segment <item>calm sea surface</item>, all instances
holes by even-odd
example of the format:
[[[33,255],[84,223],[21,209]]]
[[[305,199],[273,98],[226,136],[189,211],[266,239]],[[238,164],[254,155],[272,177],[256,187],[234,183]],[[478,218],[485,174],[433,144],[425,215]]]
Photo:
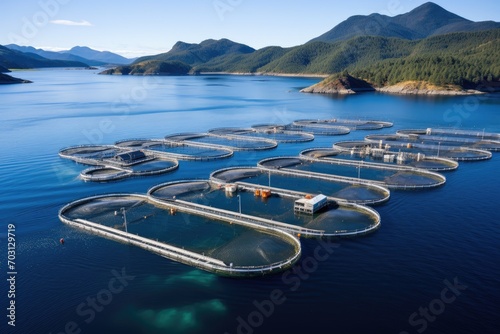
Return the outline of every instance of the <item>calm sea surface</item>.
[[[500,326],[500,152],[486,162],[462,163],[457,171],[446,173],[447,183],[442,187],[425,191],[393,191],[389,203],[376,207],[382,217],[382,228],[366,237],[320,242],[314,239],[302,240],[303,256],[295,270],[263,278],[243,279],[222,278],[166,259],[141,249],[98,237],[64,225],[57,217],[58,210],[66,203],[83,197],[114,192],[144,193],[153,185],[178,179],[207,178],[212,170],[233,166],[251,166],[264,157],[294,155],[309,147],[330,147],[334,141],[361,139],[368,134],[393,132],[398,129],[454,126],[481,131],[500,132],[500,97],[496,96],[441,98],[387,96],[373,93],[339,98],[298,93],[300,89],[315,83],[319,79],[252,76],[141,77],[99,76],[94,70],[50,70],[15,72],[15,76],[31,80],[33,84],[0,86],[0,201],[1,333],[301,333],[497,333]],[[280,144],[277,149],[257,153],[241,152],[229,159],[212,162],[180,162],[180,169],[170,174],[101,184],[81,182],[77,174],[86,167],[58,157],[58,149],[76,144],[109,144],[126,138],[159,138],[176,132],[199,132],[226,126],[246,127],[260,123],[285,123],[304,118],[354,118],[380,119],[394,122],[394,128],[375,131],[361,131],[338,137],[317,137],[313,142],[298,144]],[[15,298],[8,298],[7,224],[15,224],[16,246],[16,268]],[[15,300],[15,328],[7,325],[9,300]],[[58,243],[61,236],[67,241],[63,246]]]

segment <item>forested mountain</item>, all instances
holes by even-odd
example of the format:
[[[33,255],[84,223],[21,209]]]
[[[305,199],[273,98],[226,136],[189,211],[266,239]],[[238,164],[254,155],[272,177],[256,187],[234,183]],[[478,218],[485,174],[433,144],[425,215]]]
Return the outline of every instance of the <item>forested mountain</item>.
[[[203,64],[217,57],[227,55],[231,55],[248,54],[252,53],[256,50],[244,44],[236,43],[227,39],[216,40],[210,39],[197,44],[192,44],[179,41],[173,46],[171,50],[165,53],[157,55],[138,58],[134,63],[135,64],[148,60],[175,61],[180,61],[189,65]]]
[[[366,16],[357,15],[351,17],[339,24],[329,31],[310,41],[334,42],[343,40],[347,40],[357,36],[371,36],[392,37],[412,40],[425,38],[431,36],[456,32],[470,32],[500,28],[500,23],[491,21],[479,22],[473,22],[450,12],[431,2],[428,2],[418,7],[407,13],[392,17],[379,14],[373,14]]]

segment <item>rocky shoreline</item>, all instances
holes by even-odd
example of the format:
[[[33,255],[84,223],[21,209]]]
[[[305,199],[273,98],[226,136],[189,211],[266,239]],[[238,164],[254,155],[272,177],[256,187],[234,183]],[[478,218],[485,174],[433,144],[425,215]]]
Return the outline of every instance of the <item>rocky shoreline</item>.
[[[454,85],[440,86],[434,85],[427,82],[412,81],[402,82],[394,85],[382,87],[375,87],[367,82],[347,75],[340,77],[327,79],[309,87],[302,89],[301,92],[306,93],[328,94],[347,95],[370,91],[376,91],[382,93],[401,95],[415,95],[438,96],[459,96],[485,94],[484,91],[473,89],[465,89],[459,86]]]

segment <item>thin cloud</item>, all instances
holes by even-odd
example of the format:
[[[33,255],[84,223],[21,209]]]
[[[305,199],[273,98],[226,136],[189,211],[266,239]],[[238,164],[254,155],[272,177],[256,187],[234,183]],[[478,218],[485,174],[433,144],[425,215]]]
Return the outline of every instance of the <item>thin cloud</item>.
[[[78,21],[64,20],[51,20],[50,23],[57,24],[57,25],[76,26],[91,26],[93,25],[89,22],[85,20]]]

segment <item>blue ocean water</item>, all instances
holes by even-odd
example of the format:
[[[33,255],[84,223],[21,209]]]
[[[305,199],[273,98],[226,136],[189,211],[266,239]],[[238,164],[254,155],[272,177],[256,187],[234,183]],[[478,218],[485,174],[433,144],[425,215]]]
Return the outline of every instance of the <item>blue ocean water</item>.
[[[330,146],[336,140],[356,140],[373,133],[392,133],[398,129],[450,126],[500,133],[500,99],[498,95],[474,97],[404,97],[372,93],[340,98],[299,93],[300,89],[314,83],[319,79],[252,76],[123,77],[97,75],[96,71],[49,69],[15,72],[16,76],[34,81],[28,85],[6,85],[0,87],[0,181],[2,191],[0,233],[1,292],[1,333],[278,333],[285,332],[352,333],[496,333],[500,325],[500,246],[500,216],[497,209],[500,202],[500,156],[497,152],[490,161],[460,164],[458,171],[446,173],[447,182],[443,187],[424,191],[393,191],[389,203],[376,207],[382,217],[382,228],[366,237],[331,241],[303,240],[303,256],[295,270],[268,277],[249,279],[222,278],[163,258],[141,249],[91,235],[62,224],[57,217],[58,210],[66,203],[87,196],[116,192],[144,193],[153,185],[178,179],[207,178],[212,170],[233,166],[252,166],[265,157],[295,155],[305,148]],[[245,127],[261,123],[289,123],[297,118],[371,118],[395,122],[393,128],[374,131],[358,131],[345,136],[317,137],[312,143],[280,144],[277,149],[259,152],[237,152],[232,158],[210,162],[181,162],[178,170],[170,174],[99,184],[82,182],[77,176],[84,166],[59,158],[56,152],[63,147],[80,144],[109,144],[126,138],[159,138],[176,132],[199,132],[218,127]],[[8,224],[15,224],[16,245],[15,328],[7,324],[8,304],[7,233]],[[63,246],[58,243],[62,236],[66,241]]]

